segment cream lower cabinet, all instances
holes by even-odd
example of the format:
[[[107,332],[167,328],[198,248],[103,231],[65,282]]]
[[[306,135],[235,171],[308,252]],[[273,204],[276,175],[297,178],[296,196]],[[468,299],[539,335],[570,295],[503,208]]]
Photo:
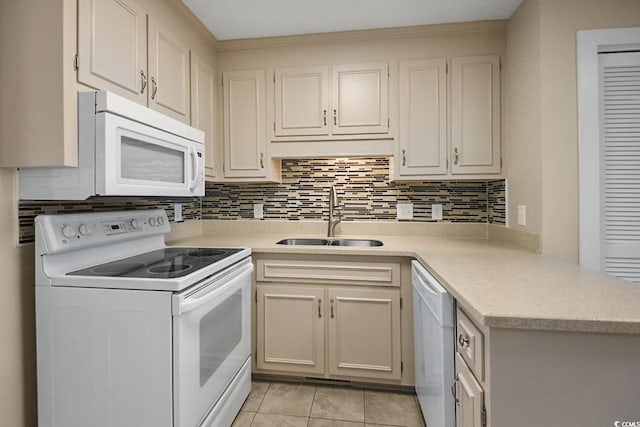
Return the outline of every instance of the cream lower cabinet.
[[[456,377],[454,387],[456,402],[456,427],[483,427],[487,425],[485,401],[485,394],[482,384],[485,384],[485,338],[483,333],[459,307],[456,312],[456,352],[455,357]]]
[[[340,376],[355,376],[372,378],[401,379],[400,334],[400,290],[388,290],[345,288],[328,288],[327,293],[329,305],[329,374]]]
[[[402,347],[400,263],[350,261],[327,259],[257,259],[256,264],[255,350],[257,373],[344,379],[356,378],[363,381],[378,381],[400,383],[403,374]]]
[[[484,409],[484,393],[482,388],[458,353],[456,357],[457,374],[456,379],[456,427],[482,427],[486,425]]]

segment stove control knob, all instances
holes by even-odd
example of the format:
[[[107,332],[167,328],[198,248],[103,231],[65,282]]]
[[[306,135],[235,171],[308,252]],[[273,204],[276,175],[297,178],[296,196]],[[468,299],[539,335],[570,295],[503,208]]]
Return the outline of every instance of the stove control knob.
[[[155,217],[151,217],[150,219],[149,217],[149,224],[152,226],[156,226],[157,221]]]
[[[87,236],[91,234],[91,229],[88,225],[84,224],[81,224],[79,227],[79,233],[84,236]]]
[[[72,237],[76,234],[75,230],[72,226],[68,225],[64,225],[62,229],[62,235],[67,238],[71,238]]]
[[[158,225],[163,226],[165,222],[164,217],[160,216],[158,216],[157,219]]]
[[[135,229],[136,229],[140,228],[140,224],[138,220],[136,219],[132,219],[130,222],[131,227]]]

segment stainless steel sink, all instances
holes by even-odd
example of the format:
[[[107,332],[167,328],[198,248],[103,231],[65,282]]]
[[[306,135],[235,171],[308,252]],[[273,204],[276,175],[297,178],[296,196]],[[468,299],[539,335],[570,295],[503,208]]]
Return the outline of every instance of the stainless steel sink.
[[[287,245],[310,245],[333,246],[345,246],[368,247],[374,247],[383,246],[383,242],[378,240],[364,239],[334,239],[312,238],[288,238],[276,242],[276,244]]]
[[[287,245],[328,245],[330,240],[318,238],[287,238],[289,239],[284,239],[277,242],[276,244]]]
[[[338,239],[330,241],[330,246],[353,246],[368,247],[372,247],[383,246],[383,242],[378,240],[362,239]]]

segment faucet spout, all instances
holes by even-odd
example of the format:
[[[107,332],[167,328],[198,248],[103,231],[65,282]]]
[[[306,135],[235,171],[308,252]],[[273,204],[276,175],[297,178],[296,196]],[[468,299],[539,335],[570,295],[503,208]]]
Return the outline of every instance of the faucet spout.
[[[341,221],[341,216],[335,219],[335,210],[343,208],[339,203],[335,186],[330,187],[329,205],[329,209],[328,228],[327,237],[334,237],[335,233],[335,228]]]

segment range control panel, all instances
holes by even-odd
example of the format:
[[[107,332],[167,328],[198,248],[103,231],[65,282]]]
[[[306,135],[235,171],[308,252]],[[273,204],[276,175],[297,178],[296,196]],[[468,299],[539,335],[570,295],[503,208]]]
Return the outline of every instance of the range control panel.
[[[41,215],[36,218],[36,240],[46,240],[46,253],[61,252],[111,243],[120,240],[125,240],[166,233],[170,231],[170,225],[165,211],[160,209],[146,210],[54,215]]]

